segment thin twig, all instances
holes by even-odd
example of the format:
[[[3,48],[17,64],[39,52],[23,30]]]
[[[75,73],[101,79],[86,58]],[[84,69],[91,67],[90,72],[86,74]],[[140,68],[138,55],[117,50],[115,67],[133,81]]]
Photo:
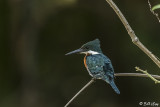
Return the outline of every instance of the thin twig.
[[[154,62],[160,69],[160,60],[158,60],[158,58],[153,54],[152,53],[151,51],[150,51],[143,45],[135,34],[128,22],[120,10],[112,0],[106,0],[116,13],[125,27],[132,40],[132,42],[136,45],[146,54],[153,60],[151,61],[155,61]]]
[[[158,13],[155,13],[152,9],[152,7],[150,1],[148,0],[149,7],[152,14],[155,15],[159,22],[160,24],[160,19]]]
[[[150,74],[146,71],[148,70],[143,70],[138,67],[135,67],[136,71],[138,71],[142,72],[148,76],[150,78],[156,83],[160,83],[160,81],[155,78]]]
[[[76,93],[73,97],[64,107],[67,107],[79,94],[83,91],[96,80],[93,78],[82,88],[82,89],[77,92],[79,93]]]
[[[147,74],[137,73],[117,73],[113,74],[117,77],[119,76],[122,77],[120,76],[129,77],[148,77],[148,75]],[[72,98],[64,107],[67,107],[77,96],[89,86],[96,80],[94,79],[90,80],[79,92],[78,90],[78,94],[77,92]],[[160,76],[158,75],[154,75],[150,74],[151,76],[157,79],[160,79]]]

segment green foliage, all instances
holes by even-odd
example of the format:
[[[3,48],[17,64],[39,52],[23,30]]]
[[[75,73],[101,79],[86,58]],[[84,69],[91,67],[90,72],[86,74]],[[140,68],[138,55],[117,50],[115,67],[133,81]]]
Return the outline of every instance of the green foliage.
[[[152,9],[153,11],[157,9],[160,9],[160,4],[155,5]]]

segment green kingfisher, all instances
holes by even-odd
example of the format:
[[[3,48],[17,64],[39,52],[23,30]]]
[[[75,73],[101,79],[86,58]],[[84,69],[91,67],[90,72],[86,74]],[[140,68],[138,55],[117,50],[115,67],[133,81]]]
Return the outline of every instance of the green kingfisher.
[[[86,68],[89,73],[89,75],[90,75],[95,79],[101,79],[105,81],[109,84],[111,85],[111,86],[117,94],[120,94],[120,92],[116,85],[115,86],[114,79],[114,70],[110,59],[102,53],[102,51],[100,47],[100,43],[99,39],[95,39],[95,40],[88,42],[81,46],[82,47],[78,49],[68,53],[65,55],[69,55],[75,53],[85,54],[84,60],[84,64]]]

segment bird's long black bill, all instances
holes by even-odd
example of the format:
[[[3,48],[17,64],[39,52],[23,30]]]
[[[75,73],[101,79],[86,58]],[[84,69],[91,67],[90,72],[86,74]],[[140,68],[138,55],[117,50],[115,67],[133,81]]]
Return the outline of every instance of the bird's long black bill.
[[[83,50],[82,49],[79,49],[72,51],[64,55],[70,55],[71,54],[83,52]]]

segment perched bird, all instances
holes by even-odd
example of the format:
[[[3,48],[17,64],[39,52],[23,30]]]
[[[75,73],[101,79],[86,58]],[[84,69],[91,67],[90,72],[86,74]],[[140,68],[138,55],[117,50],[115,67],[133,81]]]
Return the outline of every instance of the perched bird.
[[[109,58],[103,54],[101,49],[100,47],[100,43],[99,39],[95,39],[95,40],[88,42],[81,46],[82,47],[78,49],[68,53],[65,55],[69,55],[75,53],[85,54],[84,60],[84,64],[87,69],[87,70],[92,77],[96,79],[101,79],[105,81],[111,85],[111,86],[117,94],[120,94],[120,92],[116,85],[115,86],[114,79],[114,70],[111,62]]]

